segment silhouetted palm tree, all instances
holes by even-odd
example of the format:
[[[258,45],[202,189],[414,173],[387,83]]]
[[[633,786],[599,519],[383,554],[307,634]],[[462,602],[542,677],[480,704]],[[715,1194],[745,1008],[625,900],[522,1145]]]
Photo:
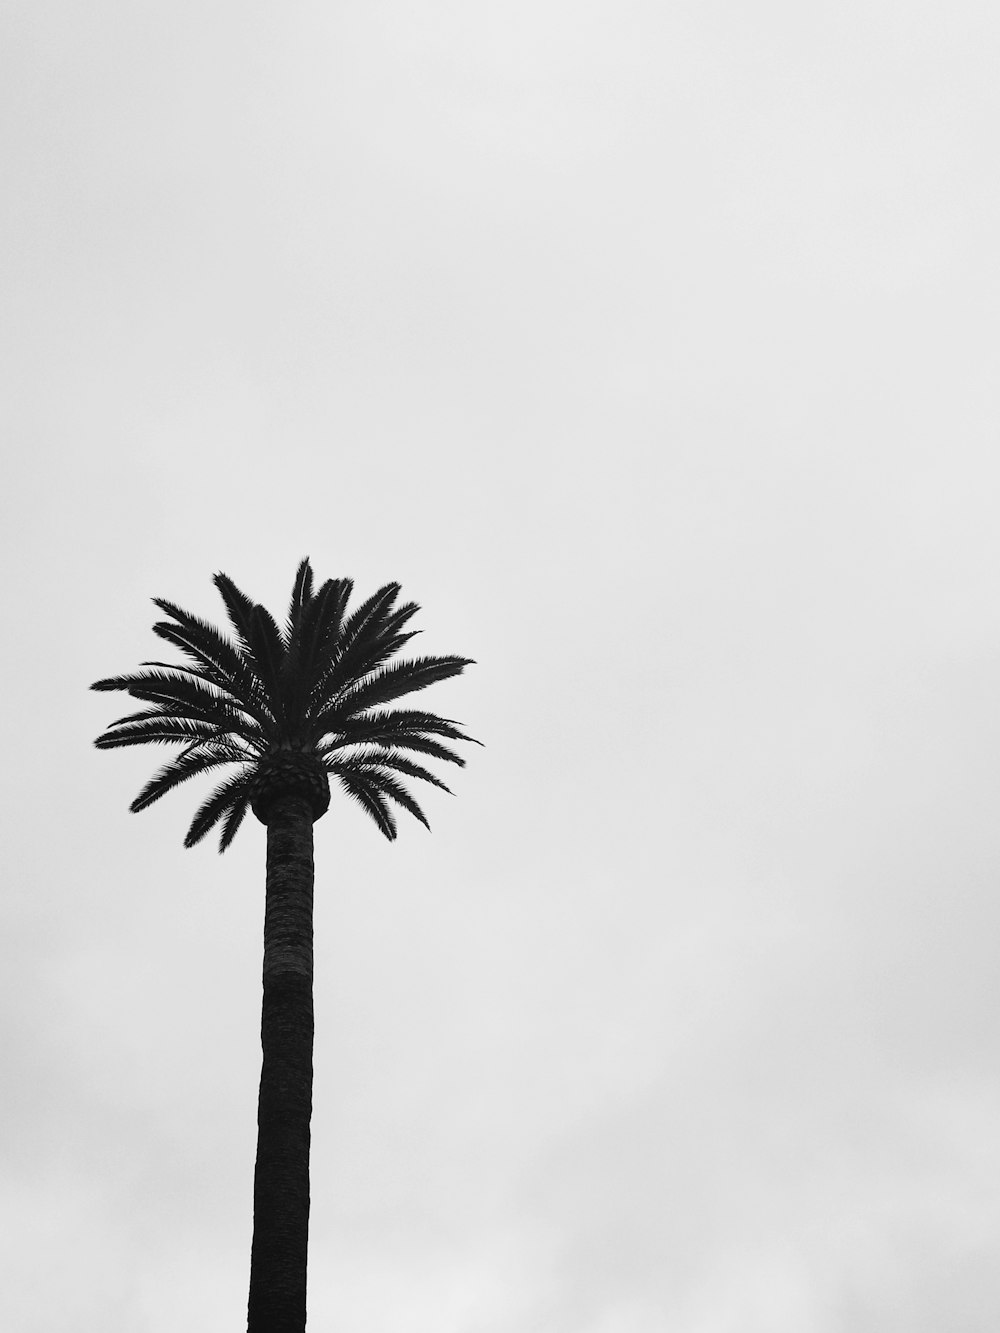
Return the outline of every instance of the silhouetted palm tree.
[[[396,606],[399,584],[387,584],[348,615],[351,579],[332,579],[314,591],[311,564],[305,559],[297,570],[286,626],[281,630],[266,608],[251,601],[222,573],[214,577],[232,625],[233,639],[166,600],[152,599],[168,619],[155,623],[153,632],[185,654],[181,665],[148,661],[141,672],[99,680],[93,690],[125,691],[148,707],[116,721],[95,742],[102,750],[146,743],[180,743],[184,748],[147,783],[130,807],[138,812],[195,774],[229,765],[235,769],[198,808],[184,842],[191,847],[221,820],[220,852],[229,846],[249,807],[267,829],[262,1022],[263,1057],[259,1101],[248,1327],[251,1333],[300,1333],[305,1328],[313,1029],[313,822],[324,814],[330,802],[329,775],[370,815],[387,839],[397,836],[392,806],[399,806],[427,825],[423,812],[399,779],[409,776],[449,790],[410,754],[465,763],[444,741],[471,741],[454,722],[429,712],[385,708],[395,700],[462,672],[471,659],[452,656],[391,660],[415,632],[404,629],[418,609],[414,602]]]

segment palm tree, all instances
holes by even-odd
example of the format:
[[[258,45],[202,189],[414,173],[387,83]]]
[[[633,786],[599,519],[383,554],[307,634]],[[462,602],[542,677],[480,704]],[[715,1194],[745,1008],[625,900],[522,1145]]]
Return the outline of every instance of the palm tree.
[[[182,664],[145,662],[141,671],[96,681],[93,690],[126,692],[146,707],[114,722],[95,742],[101,750],[155,742],[184,747],[145,786],[130,806],[137,812],[194,775],[229,766],[229,774],[198,808],[184,841],[190,848],[221,822],[220,853],[230,845],[249,808],[267,828],[262,1020],[262,1052],[248,1323],[249,1333],[300,1333],[305,1328],[313,1030],[313,824],[329,807],[331,774],[391,841],[397,833],[393,807],[403,808],[427,826],[426,817],[400,778],[411,777],[448,790],[443,782],[410,756],[417,754],[462,765],[465,761],[443,741],[470,741],[457,724],[427,711],[385,708],[402,697],[460,673],[472,660],[454,656],[391,660],[416,632],[405,628],[419,608],[414,602],[396,605],[400,585],[388,583],[349,614],[352,580],[331,578],[316,590],[308,558],[298,567],[284,629],[222,573],[213,576],[232,625],[233,638],[162,598],[152,600],[167,618],[153,625],[154,633],[185,655]]]

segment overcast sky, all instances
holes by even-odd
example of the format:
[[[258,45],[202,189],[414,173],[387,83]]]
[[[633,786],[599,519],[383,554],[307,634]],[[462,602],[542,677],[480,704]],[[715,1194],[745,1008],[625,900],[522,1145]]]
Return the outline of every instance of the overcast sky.
[[[349,0],[341,4],[10,0],[0,41],[0,312],[5,463],[2,528],[5,677],[0,970],[0,1308],[13,1333],[237,1333],[245,1327],[256,1106],[265,830],[249,821],[229,854],[180,845],[199,794],[187,786],[138,817],[126,808],[163,752],[97,753],[90,742],[124,706],[85,687],[164,651],[150,632],[156,595],[218,620],[215,570],[281,612],[300,558],[369,592],[392,579],[421,604],[422,651],[470,655],[479,665],[422,698],[485,741],[447,795],[427,796],[433,834],[409,820],[392,846],[344,799],[317,826],[317,1019],[309,1328],[358,1333],[994,1333],[1000,1321],[1000,539],[997,9],[988,3],[613,0]]]

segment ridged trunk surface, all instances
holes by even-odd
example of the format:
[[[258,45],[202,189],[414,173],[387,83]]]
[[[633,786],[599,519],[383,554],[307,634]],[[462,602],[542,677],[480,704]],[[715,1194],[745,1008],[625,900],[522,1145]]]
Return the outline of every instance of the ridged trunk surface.
[[[248,1315],[248,1333],[303,1333],[306,1321],[306,1276],[309,1206],[309,1163],[313,1068],[313,835],[311,806],[303,796],[291,794],[274,801],[268,813],[262,1019],[262,1063],[258,1115],[258,1140],[254,1188],[254,1218]]]

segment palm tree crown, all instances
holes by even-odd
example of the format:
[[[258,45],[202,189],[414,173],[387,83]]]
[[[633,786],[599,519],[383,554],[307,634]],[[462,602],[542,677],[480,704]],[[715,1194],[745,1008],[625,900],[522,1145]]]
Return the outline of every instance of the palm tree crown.
[[[95,742],[102,750],[146,743],[179,743],[183,749],[148,782],[129,807],[138,812],[190,777],[225,765],[236,767],[195,812],[184,846],[194,846],[221,820],[220,853],[230,845],[249,807],[265,824],[272,797],[295,789],[308,797],[316,819],[329,805],[329,774],[365,809],[388,839],[396,838],[395,804],[428,825],[423,811],[399,778],[409,776],[448,790],[443,781],[403,752],[422,754],[461,765],[465,760],[442,741],[472,741],[455,722],[424,711],[385,708],[395,700],[462,672],[472,659],[450,656],[390,660],[417,632],[404,629],[418,609],[417,603],[396,604],[401,585],[388,583],[349,614],[352,580],[331,578],[316,589],[308,558],[298,567],[284,629],[222,573],[213,576],[234,631],[234,639],[164,599],[152,599],[168,618],[153,625],[154,633],[184,653],[184,663],[145,662],[143,671],[99,680],[91,688],[100,691],[124,691],[149,707],[115,721]]]

